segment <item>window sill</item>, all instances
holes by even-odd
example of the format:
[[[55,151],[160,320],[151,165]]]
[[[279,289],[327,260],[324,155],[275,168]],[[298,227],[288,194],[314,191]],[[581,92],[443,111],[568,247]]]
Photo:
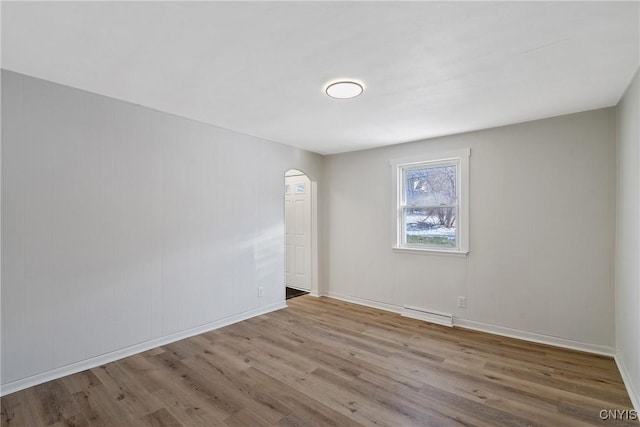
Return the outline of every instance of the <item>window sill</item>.
[[[408,253],[413,254],[434,255],[438,255],[460,257],[466,257],[469,251],[451,250],[441,250],[435,249],[421,248],[417,248],[401,247],[395,246],[391,249],[396,253]]]

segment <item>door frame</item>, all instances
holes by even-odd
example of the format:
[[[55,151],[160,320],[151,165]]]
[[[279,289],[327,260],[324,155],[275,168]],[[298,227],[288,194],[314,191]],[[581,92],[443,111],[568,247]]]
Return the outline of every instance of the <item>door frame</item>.
[[[282,191],[283,193],[282,203],[283,215],[283,225],[284,225],[285,206],[284,199],[284,182],[287,175],[290,171],[296,171],[306,176],[310,182],[310,194],[311,230],[311,241],[310,245],[311,257],[311,286],[310,295],[317,297],[321,295],[318,284],[318,213],[317,190],[317,181],[313,176],[309,174],[302,168],[290,167],[282,173],[283,181]],[[284,257],[286,263],[286,241],[284,244]],[[283,264],[285,282],[284,284],[286,288],[286,270]],[[287,233],[283,227],[283,234]]]

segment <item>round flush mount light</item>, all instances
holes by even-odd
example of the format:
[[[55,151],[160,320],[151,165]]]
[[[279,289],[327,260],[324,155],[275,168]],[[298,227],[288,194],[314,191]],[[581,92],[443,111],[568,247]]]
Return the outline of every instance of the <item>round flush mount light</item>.
[[[340,81],[329,84],[326,88],[325,91],[327,95],[333,98],[340,99],[348,99],[356,97],[363,93],[363,86],[357,82],[351,81]]]

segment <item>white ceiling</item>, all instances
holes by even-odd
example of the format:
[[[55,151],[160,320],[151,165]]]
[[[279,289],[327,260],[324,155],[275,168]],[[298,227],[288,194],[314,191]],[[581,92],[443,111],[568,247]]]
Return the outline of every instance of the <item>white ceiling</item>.
[[[615,105],[639,64],[639,2],[341,2],[41,2],[2,2],[2,67],[12,70],[324,154],[369,148]],[[365,94],[351,100],[333,100],[323,93],[325,83],[342,78],[355,78],[365,83]]]

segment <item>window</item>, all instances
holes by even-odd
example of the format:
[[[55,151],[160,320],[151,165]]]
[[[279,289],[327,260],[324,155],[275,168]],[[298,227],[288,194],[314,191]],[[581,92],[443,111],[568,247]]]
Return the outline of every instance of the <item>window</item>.
[[[401,250],[447,252],[464,254],[468,252],[468,166],[470,149],[454,152],[392,161],[393,191],[393,248]]]

